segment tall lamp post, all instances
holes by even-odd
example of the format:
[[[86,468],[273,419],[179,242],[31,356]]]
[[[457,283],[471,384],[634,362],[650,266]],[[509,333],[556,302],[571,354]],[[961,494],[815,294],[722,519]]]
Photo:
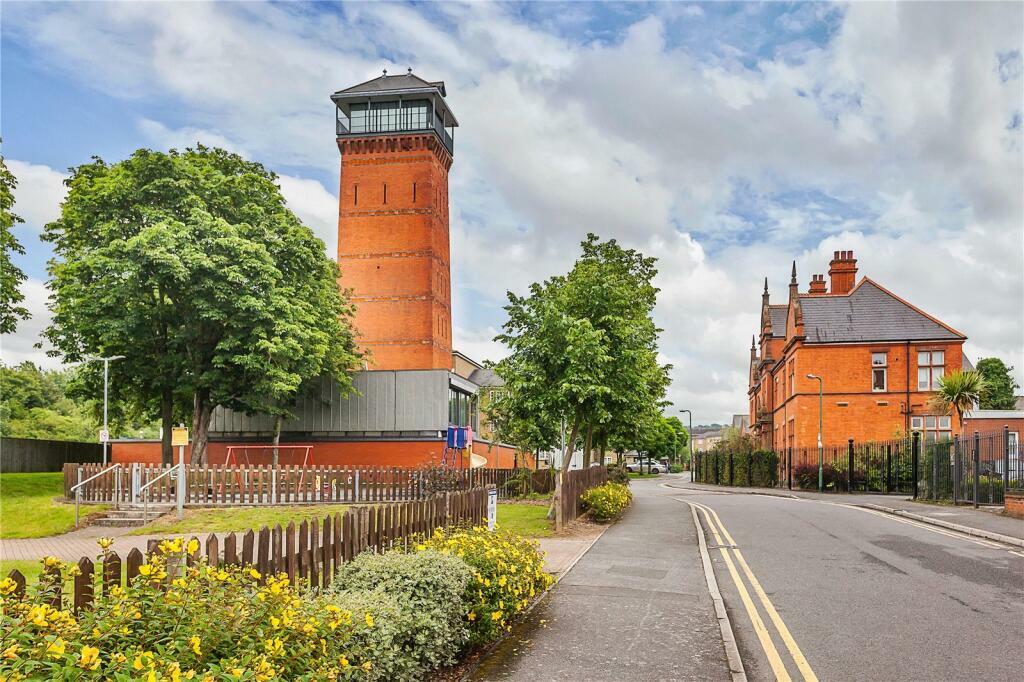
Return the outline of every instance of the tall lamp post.
[[[691,483],[693,479],[693,457],[692,434],[692,412],[688,409],[682,409],[679,413],[687,413],[688,417],[687,450],[688,448],[689,458],[688,467],[691,474]]]
[[[106,466],[108,459],[107,453],[108,449],[109,434],[108,427],[108,397],[109,375],[109,363],[126,357],[118,354],[114,356],[100,357],[87,357],[87,361],[102,361],[104,364],[104,381],[103,404],[103,465]]]
[[[819,459],[818,476],[818,486],[819,492],[823,492],[823,443],[822,439],[823,397],[823,382],[821,377],[813,374],[808,373],[806,378],[817,380],[819,384],[819,424],[817,442]]]

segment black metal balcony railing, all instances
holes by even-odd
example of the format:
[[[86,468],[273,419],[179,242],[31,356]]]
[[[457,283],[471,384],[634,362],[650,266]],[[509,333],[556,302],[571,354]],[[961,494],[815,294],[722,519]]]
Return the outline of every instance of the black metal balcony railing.
[[[453,139],[450,133],[436,119],[433,126],[428,124],[418,125],[404,125],[400,127],[392,126],[368,125],[363,130],[355,131],[350,131],[342,118],[338,117],[336,121],[336,136],[340,137],[353,135],[363,136],[393,133],[401,133],[427,131],[433,130],[438,136],[449,153],[453,153]]]

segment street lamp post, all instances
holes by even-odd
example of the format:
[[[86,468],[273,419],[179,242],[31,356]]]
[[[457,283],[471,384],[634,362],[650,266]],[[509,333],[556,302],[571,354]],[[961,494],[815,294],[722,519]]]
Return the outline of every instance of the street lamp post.
[[[106,466],[108,459],[107,455],[108,449],[109,434],[108,427],[108,397],[109,375],[109,364],[113,361],[126,357],[120,354],[115,356],[99,357],[90,357],[86,359],[89,361],[102,361],[104,365],[103,418],[103,432],[106,436],[103,439],[103,465]]]
[[[679,413],[687,413],[688,417],[688,439],[687,446],[689,457],[688,467],[691,474],[691,482],[693,479],[693,451],[692,438],[693,440],[692,431],[692,412],[688,409],[682,409]]]
[[[823,444],[822,440],[823,398],[823,382],[821,377],[813,374],[808,373],[806,378],[817,380],[819,384],[819,424],[817,442],[819,459],[818,478],[818,486],[819,492],[823,492]]]

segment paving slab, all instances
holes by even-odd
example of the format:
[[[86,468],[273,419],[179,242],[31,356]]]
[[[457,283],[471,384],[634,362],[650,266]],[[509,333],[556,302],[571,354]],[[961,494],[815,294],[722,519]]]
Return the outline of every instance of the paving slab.
[[[469,676],[476,680],[730,680],[730,671],[713,603],[707,588],[695,528],[687,507],[672,499],[673,491],[660,488],[658,479],[633,481],[634,503],[620,521],[609,528],[527,617]]]
[[[951,523],[988,534],[996,534],[1024,542],[1024,521],[1000,514],[1001,508],[988,507],[976,509],[971,506],[957,506],[914,501],[904,494],[824,493],[796,489],[792,490],[781,488],[751,488],[735,486],[718,486],[691,482],[682,476],[667,477],[663,482],[672,487],[693,489],[711,492],[756,494],[782,496],[828,501],[865,506],[874,506],[906,512],[940,524]]]

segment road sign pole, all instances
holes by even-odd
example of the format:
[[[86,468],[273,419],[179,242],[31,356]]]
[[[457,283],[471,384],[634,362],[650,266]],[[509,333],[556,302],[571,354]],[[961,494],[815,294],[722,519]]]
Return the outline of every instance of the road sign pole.
[[[104,394],[103,417],[104,424],[103,453],[103,465],[106,466],[108,459],[107,455],[108,449],[109,432],[108,427],[108,395],[109,373],[109,358],[104,358]]]

